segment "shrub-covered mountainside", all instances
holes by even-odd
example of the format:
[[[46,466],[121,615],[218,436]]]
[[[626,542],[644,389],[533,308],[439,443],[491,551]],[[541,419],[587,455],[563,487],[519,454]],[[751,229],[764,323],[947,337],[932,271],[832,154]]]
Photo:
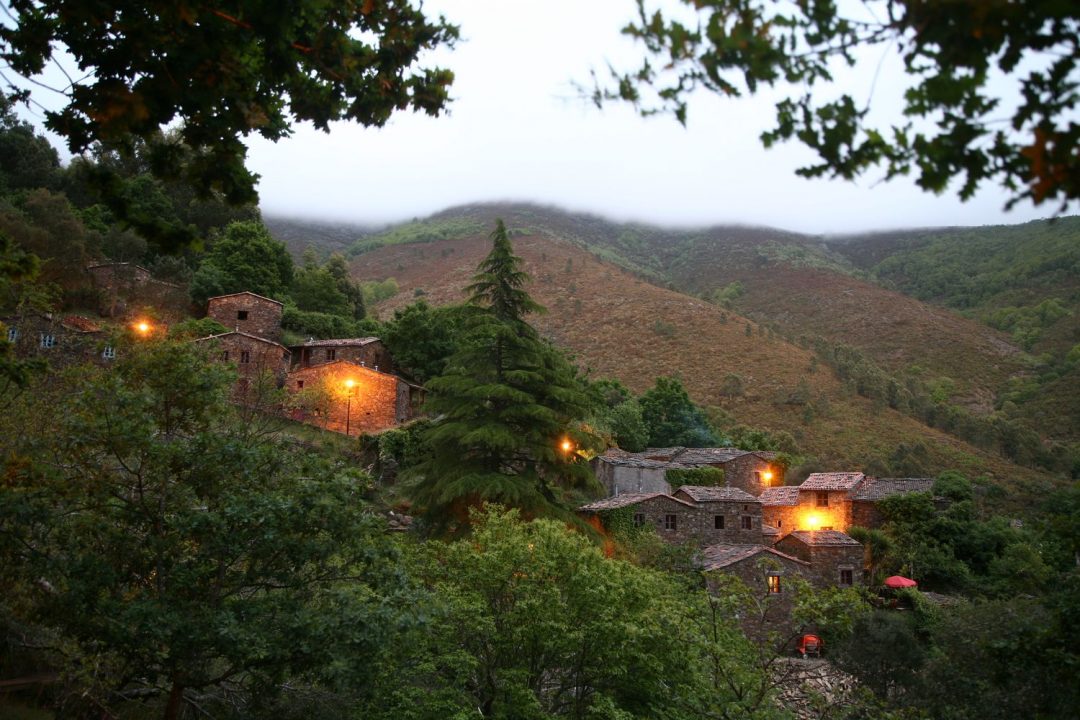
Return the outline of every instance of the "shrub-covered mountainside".
[[[448,209],[425,220],[424,250],[407,250],[441,262],[449,249],[430,244],[440,237],[454,238],[454,228],[485,227],[501,215],[516,235],[548,238],[579,249],[650,284],[678,291],[753,320],[813,351],[860,394],[984,448],[1058,471],[1072,472],[1064,450],[1037,443],[1031,433],[1067,446],[1080,440],[1080,351],[1072,350],[1080,339],[1078,301],[1072,273],[1080,240],[1080,221],[1072,218],[1005,228],[955,229],[828,238],[733,225],[680,231],[630,223],[626,224],[533,205],[485,204]],[[983,295],[983,305],[958,308],[957,294],[917,297],[918,288],[910,278],[924,277],[923,265],[945,275],[944,261],[929,259],[934,253],[951,256],[951,277],[961,276],[968,265],[975,280],[964,285],[979,288],[980,277],[999,289]],[[951,239],[983,248],[947,254]],[[355,262],[360,272],[375,259],[366,256]],[[398,277],[402,261],[382,271]],[[1010,281],[1009,268],[1015,266],[1018,272]],[[978,262],[963,259],[976,254]]]
[[[577,229],[574,216],[534,207],[476,206],[456,216],[445,214],[424,220],[435,230],[448,221],[476,220],[482,226],[486,214],[505,216],[513,234],[515,252],[524,258],[526,270],[534,277],[528,291],[550,311],[534,321],[546,336],[569,349],[598,376],[617,378],[637,392],[647,389],[659,375],[680,375],[694,398],[717,415],[765,429],[792,433],[801,449],[823,466],[902,467],[913,473],[931,473],[942,467],[961,467],[973,474],[988,474],[1007,487],[1041,485],[1057,474],[1028,461],[1010,462],[997,448],[970,442],[953,432],[928,425],[909,407],[873,395],[859,384],[881,379],[860,374],[828,347],[816,347],[810,336],[799,338],[783,325],[758,322],[720,304],[664,287],[657,281],[660,271],[646,272],[631,258],[619,257],[615,260],[593,241],[617,225],[587,217]],[[490,244],[485,230],[452,239],[383,244],[352,259],[354,279],[369,283],[394,279],[398,292],[374,308],[383,319],[421,297],[436,305],[462,301],[461,291]],[[977,337],[982,332],[1003,349],[1003,358],[1024,355],[995,330],[864,282],[868,290],[912,304],[930,317],[942,317]],[[920,357],[917,345],[912,350],[916,363]]]

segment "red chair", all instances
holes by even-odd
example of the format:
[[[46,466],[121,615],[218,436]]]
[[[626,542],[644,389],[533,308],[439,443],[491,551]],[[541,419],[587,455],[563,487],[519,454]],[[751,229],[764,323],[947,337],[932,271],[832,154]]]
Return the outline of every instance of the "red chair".
[[[811,655],[819,657],[823,643],[818,636],[810,634],[802,635],[798,643],[797,649],[800,654],[804,658]]]

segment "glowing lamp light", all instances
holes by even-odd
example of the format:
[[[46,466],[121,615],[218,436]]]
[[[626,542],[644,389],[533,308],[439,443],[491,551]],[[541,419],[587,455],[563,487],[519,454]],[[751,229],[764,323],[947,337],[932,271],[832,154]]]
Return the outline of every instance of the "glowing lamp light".
[[[762,473],[763,480],[767,483],[770,483],[773,478],[773,473],[767,470]]]
[[[344,384],[346,388],[350,390],[354,387],[356,383],[354,382],[356,381],[351,378],[344,380]]]
[[[814,531],[819,529],[821,525],[821,518],[817,515],[809,515],[807,518],[807,523],[809,526],[810,530]]]
[[[561,443],[561,450],[565,453],[570,453],[573,448],[572,442],[568,439],[564,439]]]
[[[139,333],[144,335],[150,332],[151,326],[147,321],[141,321],[135,324],[135,328]]]

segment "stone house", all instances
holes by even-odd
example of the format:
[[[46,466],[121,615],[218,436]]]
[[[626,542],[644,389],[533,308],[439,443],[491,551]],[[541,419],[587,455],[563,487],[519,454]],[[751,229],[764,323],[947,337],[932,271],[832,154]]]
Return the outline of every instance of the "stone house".
[[[422,399],[422,392],[420,388],[393,374],[344,360],[335,360],[330,362],[294,369],[288,373],[285,385],[288,392],[293,395],[294,419],[320,425],[327,429],[348,434],[375,433],[395,426],[417,417]]]
[[[860,543],[844,533],[836,530],[822,530],[812,531],[796,530],[781,538],[775,545],[775,549],[809,563],[810,567],[807,577],[815,585],[819,587],[837,586],[842,587],[861,585],[863,580],[863,566],[864,550]]]
[[[377,337],[319,340],[310,340],[300,345],[291,346],[292,358],[292,369],[305,368],[336,361],[345,361],[386,373],[395,372],[391,356],[384,343]]]
[[[855,492],[851,497],[851,524],[862,527],[875,528],[882,526],[883,520],[877,504],[885,498],[920,492],[932,493],[934,478],[868,478]]]
[[[810,573],[810,563],[794,556],[760,544],[734,544],[723,543],[706,547],[701,554],[701,566],[711,589],[716,584],[712,576],[719,573],[736,576],[752,590],[769,597],[790,597],[790,588],[785,580],[796,577],[806,579]]]
[[[596,526],[605,529],[605,515],[613,511],[626,509],[636,527],[652,527],[660,538],[673,543],[697,542],[701,522],[699,509],[694,503],[665,493],[626,493],[621,495],[607,498],[580,507],[579,512],[587,517]]]
[[[89,265],[86,269],[91,278],[94,287],[102,293],[102,305],[99,309],[101,316],[116,317],[126,314],[129,304],[136,303],[158,307],[181,306],[186,303],[186,293],[179,285],[155,279],[148,269],[134,263],[124,262],[107,262]]]
[[[240,399],[244,399],[262,383],[267,382],[269,386],[262,389],[280,388],[284,384],[289,364],[290,354],[287,348],[271,340],[241,331],[232,331],[199,339],[194,342],[212,345],[215,359],[236,365],[237,373],[236,396]]]
[[[672,488],[667,478],[667,470],[712,467],[724,470],[726,486],[739,488],[757,497],[764,488],[783,484],[783,468],[774,463],[775,453],[745,451],[732,448],[652,448],[640,453],[629,453],[617,448],[609,450],[594,460],[594,472],[610,496],[628,492],[655,492],[672,493]]]
[[[14,353],[19,357],[44,359],[54,368],[80,364],[87,361],[107,363],[115,359],[118,352],[115,339],[98,322],[81,316],[31,311],[2,319],[4,338],[13,345]]]
[[[207,306],[207,316],[236,331],[276,342],[281,339],[281,325],[283,306],[281,302],[246,291],[209,298]]]
[[[682,486],[672,496],[692,503],[699,509],[695,519],[699,544],[710,545],[721,542],[745,544],[761,543],[762,534],[762,512],[760,500],[739,488],[727,487]]]
[[[763,491],[759,497],[762,507],[763,530],[768,529],[774,541],[791,531],[799,528],[801,516],[799,505],[799,486],[782,486],[769,488]]]

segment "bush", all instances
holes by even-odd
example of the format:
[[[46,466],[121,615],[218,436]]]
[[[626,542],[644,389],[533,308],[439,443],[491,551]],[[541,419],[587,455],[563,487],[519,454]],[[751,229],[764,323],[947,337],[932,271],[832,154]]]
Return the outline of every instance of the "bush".
[[[673,488],[684,485],[699,486],[723,486],[725,482],[725,473],[723,469],[712,467],[701,467],[697,468],[675,468],[667,470],[664,477]]]

